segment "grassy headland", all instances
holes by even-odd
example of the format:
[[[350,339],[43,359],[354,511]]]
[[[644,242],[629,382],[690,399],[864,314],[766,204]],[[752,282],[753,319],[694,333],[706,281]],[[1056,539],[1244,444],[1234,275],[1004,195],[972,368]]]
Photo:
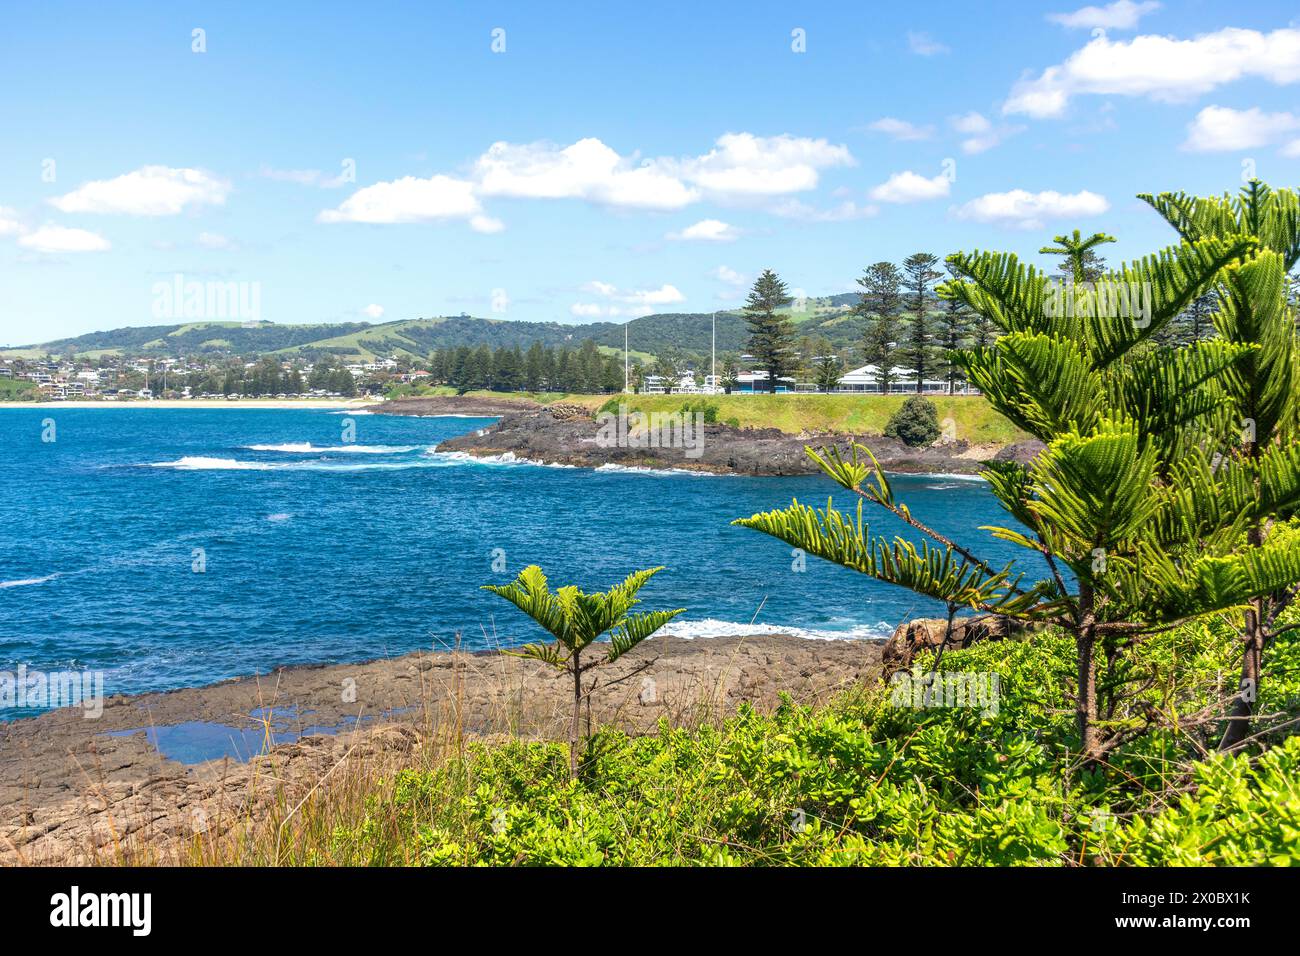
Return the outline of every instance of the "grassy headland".
[[[747,428],[775,428],[790,434],[881,434],[892,415],[902,406],[908,395],[790,394],[772,395],[644,395],[634,394],[510,393],[476,390],[463,393],[466,397],[524,404],[570,403],[595,410],[608,405],[625,404],[630,411],[669,412],[706,405],[716,409],[716,420]],[[926,396],[934,402],[940,419],[950,418],[956,423],[956,437],[974,444],[1005,444],[1029,438],[994,410],[982,396]],[[392,392],[394,398],[457,395],[456,389],[442,387]]]

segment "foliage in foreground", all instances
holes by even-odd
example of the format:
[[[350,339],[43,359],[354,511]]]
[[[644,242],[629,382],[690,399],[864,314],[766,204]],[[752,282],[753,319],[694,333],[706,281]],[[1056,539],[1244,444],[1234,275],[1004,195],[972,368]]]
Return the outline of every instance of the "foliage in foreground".
[[[1072,714],[1057,705],[1072,668],[1073,646],[1064,636],[1040,636],[1032,642],[986,644],[942,656],[943,673],[997,673],[1002,696],[995,713],[968,708],[918,709],[892,706],[890,688],[850,694],[816,710],[787,703],[769,717],[746,707],[719,728],[671,729],[638,739],[604,729],[589,742],[578,779],[570,781],[563,744],[519,742],[472,747],[465,757],[430,771],[405,770],[369,798],[363,820],[337,828],[323,857],[335,863],[455,865],[1215,865],[1248,864],[1300,865],[1300,736],[1278,736],[1262,757],[1211,755],[1213,725],[1151,730],[1112,754],[1099,769],[1078,773],[1078,736]],[[1166,716],[1195,713],[1217,700],[1222,674],[1231,673],[1232,657],[1215,622],[1169,631],[1143,648],[1143,668],[1151,681],[1141,700]],[[1300,641],[1280,643],[1260,710],[1294,720],[1300,695]]]
[[[551,644],[529,644],[512,653],[539,661],[569,674],[573,688],[573,705],[570,723],[570,775],[577,776],[581,712],[593,688],[584,688],[583,675],[594,668],[617,660],[686,609],[631,613],[631,609],[642,602],[636,596],[640,588],[662,568],[657,567],[634,572],[623,581],[604,592],[586,593],[571,584],[551,593],[545,574],[537,565],[531,565],[522,570],[515,581],[503,586],[486,585],[482,588],[511,602],[556,639]],[[582,663],[580,654],[606,632],[611,635],[604,654]]]
[[[1222,746],[1226,751],[1246,739],[1272,620],[1290,605],[1300,587],[1300,558],[1293,519],[1300,504],[1300,449],[1293,389],[1298,358],[1284,290],[1291,253],[1300,256],[1300,198],[1253,181],[1238,201],[1211,202],[1191,214],[1182,200],[1170,200],[1169,217],[1184,235],[1180,244],[1087,281],[1086,258],[1091,247],[1111,237],[1057,237],[1060,252],[1072,260],[1073,283],[1063,287],[1009,253],[956,253],[947,260],[956,277],[938,290],[994,323],[1004,334],[988,347],[960,350],[950,356],[999,412],[1043,442],[1045,448],[1029,463],[989,460],[982,475],[1013,523],[982,529],[1036,557],[996,569],[989,561],[917,520],[895,495],[870,450],[856,444],[847,460],[836,449],[806,450],[831,479],[860,498],[856,521],[828,504],[821,512],[799,503],[732,522],[887,583],[945,602],[950,620],[962,607],[1068,630],[1076,641],[1076,679],[1071,692],[1085,756],[1096,765],[1131,732],[1111,719],[1132,686],[1123,676],[1135,646],[1168,627],[1232,609],[1245,609],[1246,653]],[[1152,339],[1210,288],[1220,297],[1215,323],[1223,339],[1170,348],[1156,348]],[[888,510],[924,537],[919,548],[905,538],[873,538],[861,515],[863,501]]]

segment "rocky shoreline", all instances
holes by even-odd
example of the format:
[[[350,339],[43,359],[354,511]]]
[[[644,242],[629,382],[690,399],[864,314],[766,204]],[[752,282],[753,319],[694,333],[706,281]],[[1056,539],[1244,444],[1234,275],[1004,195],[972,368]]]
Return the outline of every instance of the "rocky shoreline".
[[[355,664],[297,667],[197,688],[106,699],[101,717],[87,720],[80,709],[68,708],[0,724],[0,864],[81,863],[144,858],[158,862],[175,861],[190,843],[264,820],[276,800],[299,799],[344,761],[363,760],[389,767],[401,765],[429,743],[450,738],[564,738],[571,697],[562,677],[538,662],[494,652],[472,654],[441,651]],[[809,704],[880,674],[881,642],[809,640],[782,635],[693,639],[656,636],[604,670],[592,701],[592,724],[619,727],[631,733],[651,732],[661,718],[684,727],[732,714],[743,700],[761,709],[776,707],[780,693]],[[276,745],[253,759],[269,737]]]
[[[506,413],[494,426],[441,442],[437,450],[486,457],[507,454],[541,463],[596,468],[604,466],[695,471],[756,476],[813,475],[820,469],[805,453],[805,447],[836,447],[846,454],[852,442],[867,446],[886,470],[899,473],[979,474],[984,462],[992,459],[1027,461],[1041,449],[1039,442],[1021,442],[1010,445],[971,445],[964,441],[913,448],[898,440],[875,435],[808,434],[795,436],[773,428],[762,429],[740,428],[725,424],[705,424],[693,447],[640,447],[633,441],[611,442],[602,437],[602,424],[581,409],[559,406]]]
[[[540,409],[541,405],[529,399],[520,397],[507,398],[501,397],[447,395],[418,398],[405,398],[391,399],[378,404],[366,406],[365,410],[377,414],[420,417],[430,416],[455,415],[474,417],[495,417],[523,411],[534,411]]]

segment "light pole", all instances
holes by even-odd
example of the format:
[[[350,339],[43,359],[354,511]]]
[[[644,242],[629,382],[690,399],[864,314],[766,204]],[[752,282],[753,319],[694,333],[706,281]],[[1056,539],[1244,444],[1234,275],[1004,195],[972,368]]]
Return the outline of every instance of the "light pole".
[[[711,376],[713,380],[711,386],[716,395],[718,385],[716,371],[716,309],[712,316],[712,342],[711,365]]]

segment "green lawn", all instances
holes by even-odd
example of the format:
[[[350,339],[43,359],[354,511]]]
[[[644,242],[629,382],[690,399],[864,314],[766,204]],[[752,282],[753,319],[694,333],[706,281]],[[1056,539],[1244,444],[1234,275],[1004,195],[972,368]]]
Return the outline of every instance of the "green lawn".
[[[8,378],[0,378],[0,401],[13,401],[32,400],[37,397],[37,389],[33,382]]]
[[[829,433],[880,434],[908,396],[795,394],[769,395],[597,395],[550,392],[532,393],[512,393],[477,390],[466,392],[466,396],[505,401],[532,401],[541,404],[564,402],[582,405],[595,411],[613,400],[626,403],[630,411],[677,411],[687,404],[704,403],[717,408],[717,420],[751,428],[777,428],[790,434]],[[932,396],[940,421],[950,417],[956,424],[956,438],[975,444],[1005,444],[1028,438],[978,396]],[[392,397],[419,397],[458,394],[453,387],[402,387],[390,393]]]
[[[880,434],[891,417],[909,396],[902,395],[846,395],[792,394],[788,395],[736,395],[698,396],[680,395],[626,396],[629,409],[643,411],[673,411],[690,402],[703,401],[718,408],[718,421],[734,420],[742,427],[774,427],[791,434],[836,432],[841,433]],[[974,444],[987,443],[1005,444],[1028,437],[990,407],[986,400],[978,396],[933,396],[940,420],[951,417],[956,425],[956,437]],[[598,406],[609,400],[609,395],[568,399]]]

